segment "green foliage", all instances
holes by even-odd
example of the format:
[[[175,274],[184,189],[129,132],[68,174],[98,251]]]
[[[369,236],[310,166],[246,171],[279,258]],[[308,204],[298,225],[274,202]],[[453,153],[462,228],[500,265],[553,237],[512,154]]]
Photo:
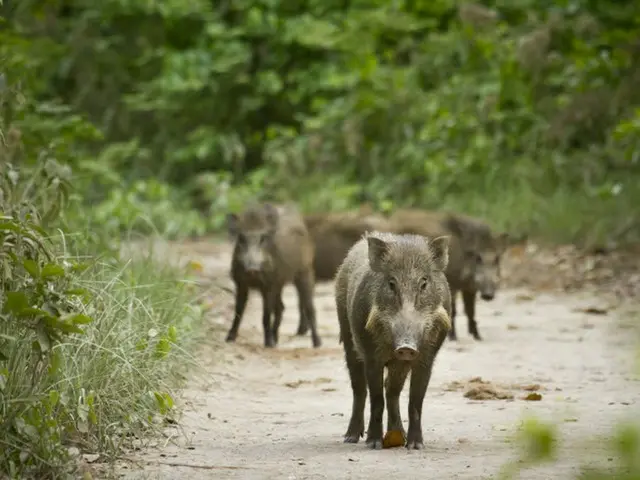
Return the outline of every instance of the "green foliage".
[[[24,0],[5,8],[9,28],[0,34],[11,50],[9,65],[18,65],[49,106],[47,117],[67,105],[101,127],[90,148],[70,162],[83,178],[86,201],[98,205],[99,219],[125,231],[134,219],[141,231],[154,227],[172,235],[200,234],[205,229],[220,227],[224,212],[252,196],[296,200],[309,209],[343,209],[366,199],[382,210],[401,205],[454,208],[489,217],[497,226],[534,233],[561,241],[630,240],[638,236],[638,218],[626,210],[638,197],[639,95],[635,86],[640,66],[635,40],[640,9],[637,5],[587,2],[494,2],[470,3],[361,0],[355,3],[316,1],[302,5],[261,0],[230,2],[124,1],[46,3]],[[23,32],[45,33],[26,41]],[[80,121],[66,112],[66,122]]]
[[[504,465],[499,474],[499,478],[506,479],[518,478],[521,470],[546,463],[552,463],[564,457],[575,458],[580,468],[576,480],[634,480],[640,478],[640,424],[636,415],[632,415],[612,427],[610,434],[603,438],[598,436],[561,441],[561,428],[554,422],[544,421],[531,416],[524,419],[514,438],[518,448],[518,454],[515,460]],[[636,360],[640,359],[640,344],[636,344],[634,355]],[[636,366],[635,373],[640,375],[640,361]],[[636,335],[640,330],[635,330]]]
[[[62,478],[76,466],[68,448],[73,445],[85,450],[115,455],[131,435],[161,426],[160,420],[174,414],[173,391],[181,378],[176,374],[192,359],[188,352],[202,314],[194,304],[194,289],[182,279],[184,273],[142,257],[124,263],[99,241],[113,232],[107,222],[97,236],[85,231],[68,235],[70,225],[78,224],[86,214],[74,191],[75,179],[70,165],[79,165],[86,152],[86,133],[95,131],[83,119],[63,109],[51,113],[12,84],[0,84],[0,95],[4,109],[0,120],[0,330],[0,476],[10,478]],[[31,94],[38,89],[27,83],[23,87]],[[70,253],[73,249],[84,252],[83,259]]]
[[[1,440],[0,466],[13,475],[41,475],[64,467],[66,444],[77,443],[86,448],[118,447],[127,432],[151,426],[151,416],[171,411],[170,380],[199,315],[185,306],[190,294],[175,272],[145,260],[123,266],[113,254],[120,233],[133,230],[179,237],[221,228],[226,211],[238,209],[251,198],[298,201],[305,210],[342,210],[366,200],[382,211],[405,205],[461,210],[486,217],[498,227],[557,240],[590,243],[638,240],[640,116],[640,58],[636,40],[640,6],[633,3],[578,1],[481,2],[381,0],[286,2],[248,0],[209,2],[106,0],[102,2],[13,0],[0,3],[0,150],[2,322],[0,326],[0,393],[2,400],[0,423],[11,435]],[[554,452],[555,434],[539,423],[530,423],[529,449],[539,461]],[[76,249],[90,254],[88,264],[80,265],[68,252]]]
[[[69,254],[61,253],[57,242],[43,229],[39,210],[31,199],[60,208],[60,197],[46,187],[52,180],[43,166],[26,176],[8,163],[0,178],[3,214],[0,218],[0,283],[0,432],[0,470],[13,478],[48,478],[69,468],[68,446],[75,444],[85,449],[116,453],[130,433],[157,427],[156,416],[171,416],[173,408],[172,391],[177,379],[177,368],[189,361],[190,356],[184,348],[194,336],[202,313],[191,304],[193,292],[188,284],[178,280],[182,273],[144,258],[123,264],[109,256],[101,262],[80,263]],[[23,196],[32,187],[41,193],[40,197]],[[64,189],[66,183],[60,180],[57,187]]]
[[[0,218],[0,241],[2,248],[0,255],[0,301],[2,305],[0,320],[0,431],[7,433],[0,439],[3,445],[0,463],[2,470],[13,475],[19,472],[28,473],[44,462],[55,464],[66,461],[66,452],[61,442],[62,431],[56,424],[55,417],[58,410],[59,393],[55,390],[33,396],[47,377],[56,374],[60,360],[55,348],[75,335],[84,333],[82,326],[91,322],[91,317],[84,314],[81,296],[86,292],[77,286],[73,275],[82,265],[61,261],[57,258],[44,230],[40,226],[38,212],[30,202],[29,192],[38,190],[41,195],[40,200],[48,193],[49,177],[43,182],[38,182],[35,175],[25,182],[9,163],[0,176],[1,207],[3,214]],[[46,209],[44,218],[51,218],[57,207]],[[59,206],[60,202],[55,198],[47,204]],[[58,181],[58,187],[65,187],[65,181]],[[41,168],[36,173],[47,172],[47,168]]]
[[[196,211],[190,210],[190,205],[166,184],[151,179],[146,181],[139,180],[126,189],[114,188],[102,202],[98,205],[93,213],[93,220],[103,227],[117,234],[130,229],[143,233],[158,233],[171,238],[192,235],[203,235],[206,230],[206,224],[202,217]]]
[[[581,462],[608,459],[616,461],[606,468],[583,465],[575,479],[582,480],[611,480],[615,479],[628,480],[640,478],[640,425],[629,423],[621,423],[614,428],[610,437],[605,439],[598,439],[597,447],[587,444],[573,446],[581,449],[581,455],[577,458]],[[515,478],[522,469],[557,460],[560,455],[558,428],[551,423],[541,421],[534,418],[528,418],[524,422],[517,436],[520,454],[517,460],[505,466],[502,471],[500,477],[506,479]],[[607,445],[603,456],[602,444]]]
[[[88,329],[81,341],[68,343],[60,347],[61,374],[52,382],[70,398],[84,398],[82,412],[67,419],[75,422],[73,441],[83,447],[114,453],[126,440],[126,435],[154,427],[158,416],[171,415],[173,407],[172,394],[179,370],[193,359],[185,348],[197,332],[195,328],[201,317],[201,311],[191,304],[192,292],[188,283],[179,279],[181,273],[170,267],[158,265],[149,258],[140,258],[125,264],[98,263],[78,281],[90,292],[93,300],[86,307],[94,319],[94,328]]]

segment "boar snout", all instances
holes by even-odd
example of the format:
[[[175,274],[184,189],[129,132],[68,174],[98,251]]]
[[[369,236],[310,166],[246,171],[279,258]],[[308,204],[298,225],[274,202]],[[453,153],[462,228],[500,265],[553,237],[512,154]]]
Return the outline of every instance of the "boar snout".
[[[476,281],[475,283],[478,288],[481,298],[486,301],[489,301],[494,299],[496,292],[499,287],[499,280],[500,282],[499,271],[495,268],[484,267],[477,270],[476,275]]]
[[[245,263],[244,266],[247,273],[251,275],[258,275],[261,269],[260,267],[261,267],[259,263]]]
[[[405,361],[413,361],[417,357],[419,353],[416,347],[412,345],[404,343],[396,348],[394,352],[395,356],[398,360]]]
[[[394,328],[395,332],[393,344],[394,348],[394,355],[398,360],[405,361],[413,361],[419,354],[419,346],[422,334],[419,324],[406,321],[401,321],[396,324]]]
[[[259,274],[263,268],[265,258],[261,251],[255,251],[251,251],[246,252],[242,260],[242,264],[247,274],[255,276]]]

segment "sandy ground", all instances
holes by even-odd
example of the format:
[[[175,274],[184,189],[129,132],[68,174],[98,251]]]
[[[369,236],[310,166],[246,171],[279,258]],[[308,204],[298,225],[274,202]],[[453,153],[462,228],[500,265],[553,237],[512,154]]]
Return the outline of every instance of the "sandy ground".
[[[566,445],[561,462],[521,472],[519,479],[573,479],[578,471],[577,459],[599,463],[616,462],[602,442],[595,445],[597,455],[578,456],[584,437],[608,433],[618,421],[638,414],[640,388],[630,347],[635,339],[628,324],[618,322],[619,310],[597,315],[584,310],[599,305],[591,294],[566,295],[503,289],[493,302],[478,302],[477,316],[484,341],[475,343],[467,334],[464,314],[457,319],[459,342],[446,342],[439,355],[425,400],[423,420],[426,449],[410,452],[403,448],[373,451],[366,448],[363,438],[357,445],[342,443],[351,408],[351,391],[338,334],[332,284],[318,284],[315,299],[323,347],[314,351],[309,337],[293,337],[298,321],[297,297],[291,285],[285,291],[285,311],[279,348],[266,351],[262,346],[261,305],[259,294],[252,294],[236,344],[222,343],[232,315],[233,296],[226,292],[215,299],[219,312],[209,318],[212,339],[201,351],[202,370],[194,373],[180,401],[186,408],[178,426],[166,430],[167,437],[130,456],[118,469],[118,477],[129,479],[327,479],[425,478],[464,479],[496,478],[501,466],[515,457],[513,434],[527,413],[559,422]],[[211,250],[191,248],[188,257],[201,263],[206,277],[232,288],[228,275],[229,253],[224,247]],[[476,379],[505,399],[472,400],[464,394],[483,384]],[[407,386],[400,400],[403,417],[407,416]],[[522,399],[534,390],[543,397],[537,402]]]

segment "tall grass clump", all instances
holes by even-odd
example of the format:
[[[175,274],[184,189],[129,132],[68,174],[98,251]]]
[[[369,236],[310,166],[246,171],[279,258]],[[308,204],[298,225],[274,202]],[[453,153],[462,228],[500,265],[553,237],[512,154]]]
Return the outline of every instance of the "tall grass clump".
[[[0,478],[61,478],[72,473],[76,464],[73,453],[82,452],[98,453],[108,458],[118,453],[128,440],[162,426],[162,419],[171,415],[174,408],[173,396],[181,378],[180,371],[193,359],[189,354],[202,316],[195,302],[195,292],[178,267],[158,263],[148,255],[127,259],[93,241],[91,235],[67,233],[58,218],[67,209],[71,180],[69,169],[50,158],[44,148],[38,160],[16,166],[4,133],[0,145]],[[82,251],[85,255],[71,254],[72,250]]]

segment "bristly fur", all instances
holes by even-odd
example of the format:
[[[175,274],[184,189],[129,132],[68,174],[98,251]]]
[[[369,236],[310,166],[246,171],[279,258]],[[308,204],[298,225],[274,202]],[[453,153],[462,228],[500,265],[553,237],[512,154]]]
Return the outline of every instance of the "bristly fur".
[[[386,402],[389,428],[402,428],[402,421],[399,411],[399,397],[409,372],[411,376],[410,405],[422,406],[435,360],[450,327],[451,305],[450,290],[444,273],[448,260],[448,236],[429,237],[413,234],[398,234],[367,230],[349,251],[339,268],[335,278],[335,299],[340,329],[340,342],[343,346],[353,394],[351,420],[344,436],[347,443],[357,443],[366,430],[368,447],[381,449],[383,442],[381,414]],[[424,448],[420,411],[410,415],[406,439],[406,448],[417,449]],[[405,342],[418,352],[410,361],[397,355],[398,342]],[[369,428],[365,430],[364,411],[367,396],[371,404]],[[387,374],[382,387],[385,368]]]

